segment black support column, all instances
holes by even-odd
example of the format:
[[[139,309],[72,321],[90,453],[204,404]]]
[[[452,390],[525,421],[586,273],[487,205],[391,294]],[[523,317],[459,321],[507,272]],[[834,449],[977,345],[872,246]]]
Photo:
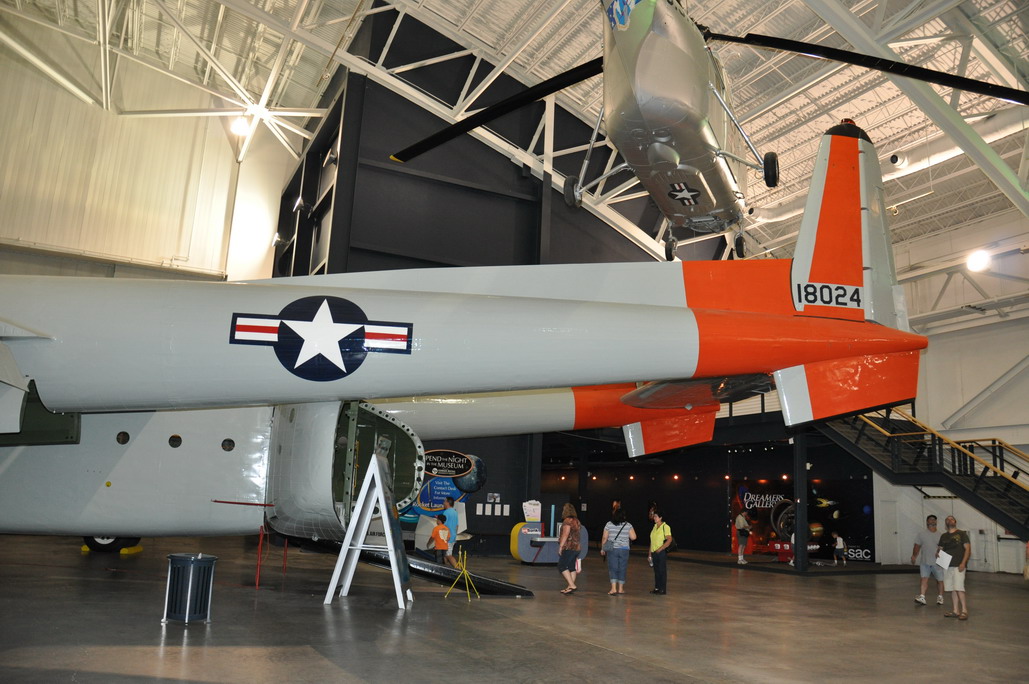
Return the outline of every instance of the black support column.
[[[808,521],[807,478],[807,432],[802,430],[795,435],[793,442],[793,451],[794,461],[793,468],[795,513],[794,540],[794,564],[798,571],[805,572],[808,568],[808,552],[807,547],[810,534]]]

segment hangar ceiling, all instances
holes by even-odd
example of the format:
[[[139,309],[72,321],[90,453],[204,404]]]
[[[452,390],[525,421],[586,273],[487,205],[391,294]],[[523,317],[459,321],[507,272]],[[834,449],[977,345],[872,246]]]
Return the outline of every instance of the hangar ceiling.
[[[501,73],[529,86],[601,55],[602,11],[599,0],[153,0],[0,0],[0,42],[83,100],[123,116],[248,116],[252,127],[265,126],[297,157],[321,116],[333,74],[340,65],[365,75],[447,120],[455,121],[483,106],[489,87]],[[988,217],[1011,215],[1016,222],[1029,215],[1026,108],[982,96],[889,79],[882,74],[805,57],[731,44],[712,44],[726,70],[739,117],[760,150],[778,151],[783,174],[779,188],[767,189],[753,174],[747,199],[755,214],[745,222],[748,255],[790,256],[819,138],[828,127],[849,116],[867,130],[885,159],[894,154],[908,165],[903,169],[884,168],[896,243],[948,232]],[[1016,0],[695,0],[683,3],[696,21],[722,33],[760,33],[866,52],[889,50],[905,62],[1025,89],[1029,75],[1029,4]],[[117,88],[119,62],[129,60],[211,94],[210,109],[153,110]],[[637,226],[618,211],[621,201],[638,197],[638,189],[626,184],[587,201],[590,210],[656,257],[667,226]],[[69,76],[82,66],[55,62],[42,47],[22,42],[16,28],[18,20],[50,27],[59,39],[85,45],[96,88]],[[592,126],[602,104],[603,80],[597,76],[558,94],[556,102]],[[460,65],[469,73],[458,96],[449,99],[423,89],[416,75],[443,64]],[[482,129],[474,135],[540,175],[552,160]],[[383,50],[362,56],[360,30],[370,16],[379,16],[392,25]],[[410,28],[418,22],[447,38],[430,46],[412,45],[419,35]],[[931,150],[937,163],[922,165]],[[238,150],[245,156],[249,135]]]

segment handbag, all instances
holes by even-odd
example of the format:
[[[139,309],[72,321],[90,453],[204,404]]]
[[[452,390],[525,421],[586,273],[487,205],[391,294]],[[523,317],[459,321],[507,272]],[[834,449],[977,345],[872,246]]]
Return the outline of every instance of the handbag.
[[[612,551],[614,548],[614,540],[610,538],[603,543],[601,551],[606,553]],[[618,531],[615,536],[615,538],[618,538],[627,523],[623,523],[622,527]]]

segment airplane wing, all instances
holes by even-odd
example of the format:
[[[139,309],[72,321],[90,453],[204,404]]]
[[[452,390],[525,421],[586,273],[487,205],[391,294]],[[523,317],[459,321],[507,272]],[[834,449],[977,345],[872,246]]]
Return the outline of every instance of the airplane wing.
[[[0,318],[0,433],[11,433],[20,431],[24,401],[29,385],[29,380],[19,369],[10,348],[2,341],[13,338],[36,338],[45,337],[38,333],[27,330]]]
[[[664,416],[625,425],[623,431],[630,458],[705,442],[712,439],[716,413],[722,403],[741,400],[772,389],[772,379],[768,374],[759,373],[715,378],[661,381],[648,383],[622,396],[621,402],[632,407],[648,409],[687,409],[688,413],[678,416]]]
[[[621,400],[627,405],[639,408],[660,409],[671,409],[712,407],[717,410],[721,403],[738,401],[773,389],[772,378],[769,374],[759,373],[716,378],[704,378],[684,380],[669,380],[648,383],[637,389],[624,395]]]

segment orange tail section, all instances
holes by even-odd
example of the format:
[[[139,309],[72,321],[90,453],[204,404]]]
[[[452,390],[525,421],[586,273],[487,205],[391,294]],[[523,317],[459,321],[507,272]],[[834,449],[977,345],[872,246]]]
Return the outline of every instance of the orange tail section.
[[[778,369],[773,374],[787,426],[909,400],[917,393],[919,350],[927,346],[927,339],[910,333],[902,289],[896,280],[890,236],[885,218],[881,173],[874,148],[864,131],[852,123],[846,122],[829,130],[822,140],[791,270],[792,299],[798,316],[849,320],[859,324],[854,332],[855,340],[865,335],[861,329],[877,324],[903,332],[892,332],[899,339],[895,349],[857,351],[856,356],[824,360]]]
[[[858,321],[873,321],[896,329],[909,330],[902,292],[896,281],[890,236],[885,218],[881,172],[874,147],[863,130],[849,122],[831,128],[824,136],[817,156],[810,189],[791,270],[792,299],[799,315]]]

